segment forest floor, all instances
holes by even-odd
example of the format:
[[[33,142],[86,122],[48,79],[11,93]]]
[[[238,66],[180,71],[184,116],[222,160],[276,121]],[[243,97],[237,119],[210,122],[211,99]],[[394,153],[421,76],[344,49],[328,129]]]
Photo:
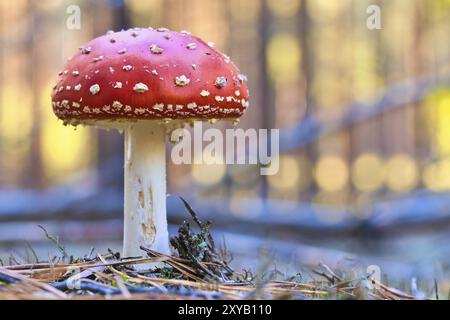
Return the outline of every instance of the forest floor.
[[[29,245],[29,256],[33,258],[33,263],[20,263],[12,258],[7,261],[0,261],[0,299],[304,299],[392,299],[397,300],[428,299],[439,299],[439,291],[436,283],[435,291],[426,293],[417,288],[414,278],[406,290],[397,289],[406,286],[382,283],[376,269],[360,271],[360,269],[334,270],[325,264],[320,264],[313,268],[293,274],[283,273],[272,264],[263,265],[257,272],[244,268],[239,272],[232,269],[232,256],[225,244],[217,246],[210,232],[211,223],[201,221],[188,203],[183,200],[186,208],[192,218],[191,223],[185,221],[178,229],[177,235],[171,238],[171,244],[176,254],[166,255],[141,247],[144,257],[122,258],[119,253],[109,250],[105,253],[97,253],[93,250],[82,257],[75,257],[69,254],[58,238],[49,234],[45,228],[41,227],[46,237],[55,247],[59,254],[47,258],[45,262],[39,259],[33,248]]]

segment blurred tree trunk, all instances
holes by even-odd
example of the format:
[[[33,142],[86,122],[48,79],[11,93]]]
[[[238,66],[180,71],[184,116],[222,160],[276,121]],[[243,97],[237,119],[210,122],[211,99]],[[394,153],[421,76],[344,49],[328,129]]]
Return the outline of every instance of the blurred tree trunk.
[[[268,76],[267,61],[267,46],[270,35],[271,17],[266,2],[262,0],[262,5],[260,13],[259,30],[260,30],[261,44],[260,50],[262,59],[258,61],[262,76],[261,83],[261,105],[262,123],[261,128],[270,129],[274,128],[275,113],[274,110],[274,96],[272,84]],[[261,182],[261,195],[262,199],[267,199],[269,190],[267,178],[266,176],[260,176]],[[267,150],[271,150],[270,145],[270,138],[267,142],[268,148]]]
[[[34,142],[30,144],[30,155],[27,159],[28,164],[25,167],[25,173],[21,175],[22,180],[21,184],[27,188],[40,188],[44,186],[43,175],[43,167],[41,151],[41,127],[40,96],[43,89],[42,80],[39,75],[45,74],[41,69],[43,64],[39,63],[39,54],[37,46],[35,33],[40,25],[41,17],[38,9],[33,1],[28,1],[26,12],[28,33],[24,36],[29,38],[24,39],[25,49],[28,54],[28,58],[26,62],[25,76],[31,90],[32,100],[31,98],[33,119],[30,138]]]

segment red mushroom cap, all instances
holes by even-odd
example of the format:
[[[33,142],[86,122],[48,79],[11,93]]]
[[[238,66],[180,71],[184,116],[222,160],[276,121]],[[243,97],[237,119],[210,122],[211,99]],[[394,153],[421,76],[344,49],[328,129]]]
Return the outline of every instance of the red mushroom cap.
[[[66,122],[88,120],[141,119],[199,119],[226,118],[235,119],[240,117],[248,106],[248,89],[244,82],[245,78],[227,56],[219,52],[210,45],[186,32],[174,32],[165,28],[151,29],[134,28],[126,31],[110,32],[103,36],[94,39],[81,48],[79,52],[68,61],[53,91],[52,98],[53,108],[55,115]]]

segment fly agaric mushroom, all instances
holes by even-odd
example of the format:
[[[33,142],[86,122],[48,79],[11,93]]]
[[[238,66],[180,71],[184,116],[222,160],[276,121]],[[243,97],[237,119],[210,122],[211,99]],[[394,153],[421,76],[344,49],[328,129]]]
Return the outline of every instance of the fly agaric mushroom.
[[[244,82],[246,79],[228,57],[200,39],[185,32],[175,32],[164,28],[136,28],[125,31],[108,33],[92,40],[67,62],[52,93],[53,113],[67,125],[91,125],[102,128],[114,128],[125,132],[124,197],[124,235],[123,256],[141,256],[139,247],[143,246],[164,253],[170,253],[166,214],[166,181],[165,142],[167,131],[174,126],[183,126],[185,122],[218,119],[237,120],[248,107],[248,90]]]

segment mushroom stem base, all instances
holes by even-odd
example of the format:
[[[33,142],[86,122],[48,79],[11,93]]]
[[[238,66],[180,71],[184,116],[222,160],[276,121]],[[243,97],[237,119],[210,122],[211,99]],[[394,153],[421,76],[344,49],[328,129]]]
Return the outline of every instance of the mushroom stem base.
[[[155,121],[145,121],[134,123],[125,129],[124,201],[124,236],[123,257],[143,256],[143,251],[138,248],[142,246],[166,254],[170,254],[166,210],[166,163],[165,142],[166,136],[165,127]]]

